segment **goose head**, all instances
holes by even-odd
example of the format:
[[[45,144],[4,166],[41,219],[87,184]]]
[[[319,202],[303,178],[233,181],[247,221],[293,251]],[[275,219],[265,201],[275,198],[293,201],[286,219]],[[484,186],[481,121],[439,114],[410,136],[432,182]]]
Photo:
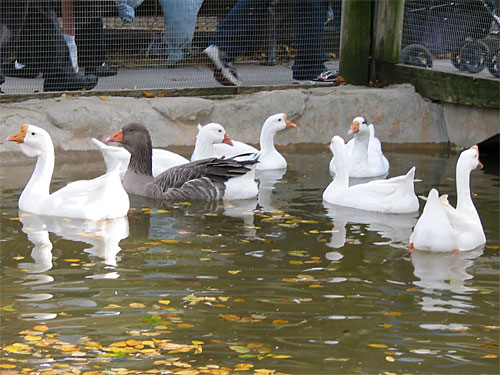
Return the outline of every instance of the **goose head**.
[[[20,144],[21,151],[28,157],[37,157],[53,150],[53,146],[51,138],[48,132],[43,129],[33,125],[27,124],[21,125],[21,130],[16,134],[8,137],[6,140],[16,142]]]
[[[231,140],[227,134],[223,126],[217,123],[209,123],[204,126],[198,125],[198,131],[197,140],[211,144],[224,143],[233,146],[233,144]]]
[[[118,142],[133,155],[137,155],[143,150],[152,150],[152,145],[151,138],[149,132],[145,126],[141,124],[137,123],[130,123],[113,135],[107,138],[106,142]]]
[[[483,166],[479,158],[479,149],[477,145],[475,145],[464,151],[460,154],[457,164],[457,171],[459,166],[465,170],[471,171],[477,168],[481,169]]]
[[[354,118],[351,124],[351,126],[348,132],[349,135],[354,134],[356,135],[354,136],[361,136],[365,135],[369,136],[369,130],[368,125],[366,121],[363,117],[359,116]]]
[[[276,133],[287,128],[297,128],[297,125],[288,119],[288,116],[284,113],[280,113],[271,116],[267,118],[263,125],[263,131],[269,131],[273,133]]]

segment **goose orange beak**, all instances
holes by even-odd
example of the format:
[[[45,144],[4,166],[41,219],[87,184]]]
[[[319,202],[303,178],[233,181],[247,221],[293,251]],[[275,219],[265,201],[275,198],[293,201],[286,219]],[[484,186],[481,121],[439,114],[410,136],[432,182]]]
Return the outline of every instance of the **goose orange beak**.
[[[288,119],[287,115],[285,113],[284,119],[285,117],[286,128],[297,128],[297,125]]]
[[[349,135],[355,133],[359,132],[359,125],[360,125],[358,121],[353,121],[350,128],[348,132]]]
[[[6,138],[7,141],[11,141],[19,143],[24,143],[24,139],[26,134],[27,134],[28,128],[28,124],[25,124],[21,126],[21,129],[19,133],[12,135]]]
[[[123,132],[124,131],[120,130],[118,132],[111,136],[107,138],[106,142],[123,142]]]
[[[233,143],[229,136],[226,134],[225,133],[222,143],[229,144],[227,145],[233,146]]]
[[[475,145],[471,147],[471,149],[475,149],[478,155],[478,163],[477,167],[478,169],[482,169],[484,167],[483,163],[479,160],[479,149],[477,145]]]

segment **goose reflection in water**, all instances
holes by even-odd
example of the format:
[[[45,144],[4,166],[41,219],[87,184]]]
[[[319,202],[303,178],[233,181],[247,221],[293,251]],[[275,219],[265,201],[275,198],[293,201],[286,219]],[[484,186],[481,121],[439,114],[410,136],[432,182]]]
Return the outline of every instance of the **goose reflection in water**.
[[[466,285],[466,280],[470,280],[474,277],[467,272],[467,268],[473,265],[475,259],[482,255],[484,250],[484,246],[470,251],[462,252],[437,252],[417,250],[412,250],[411,261],[414,267],[414,274],[419,280],[412,282],[417,286],[423,288],[423,292],[429,295],[423,297],[420,303],[422,310],[427,311],[444,311],[452,313],[464,313],[475,306],[467,301],[471,301],[471,297],[466,295],[477,290]],[[450,298],[445,297],[442,291],[449,291],[456,294]]]
[[[407,214],[394,214],[360,210],[352,208],[339,206],[323,202],[327,216],[331,218],[334,225],[330,242],[327,245],[332,248],[342,248],[345,244],[347,236],[347,231],[346,227],[347,223],[367,224],[367,230],[376,232],[383,237],[389,239],[389,242],[379,243],[385,245],[389,245],[398,248],[407,248],[409,238],[413,227],[417,220],[417,213]]]
[[[286,172],[286,168],[284,169],[262,170],[256,170],[256,177],[259,181],[258,203],[262,211],[267,212],[271,212],[276,211],[279,209],[273,205],[273,192],[275,189],[275,184],[280,181]]]
[[[127,238],[129,233],[127,217],[123,217],[114,219],[106,219],[97,221],[80,219],[70,219],[59,217],[45,216],[28,213],[20,212],[19,216],[23,225],[22,231],[27,234],[28,239],[34,244],[31,256],[35,263],[22,263],[18,266],[30,273],[42,273],[52,268],[52,244],[49,237],[49,231],[67,240],[83,242],[92,246],[84,251],[96,257],[103,258],[105,264],[111,266],[117,266],[117,261],[116,257],[121,249],[119,245],[120,240]]]

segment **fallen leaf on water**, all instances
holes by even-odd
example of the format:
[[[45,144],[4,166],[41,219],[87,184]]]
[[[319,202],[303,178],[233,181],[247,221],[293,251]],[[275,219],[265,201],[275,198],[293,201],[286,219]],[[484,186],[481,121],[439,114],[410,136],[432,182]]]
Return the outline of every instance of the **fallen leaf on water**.
[[[228,270],[228,274],[229,273],[234,275],[237,274],[241,272],[241,270]]]
[[[490,359],[493,359],[498,357],[497,355],[491,354],[487,354],[489,355],[485,355],[480,358]]]
[[[239,321],[241,318],[242,317],[234,314],[219,314],[219,317],[226,320],[231,321]]]
[[[172,302],[169,300],[159,300],[158,303],[165,305],[168,305]]]
[[[76,259],[70,258],[72,259],[64,259],[65,262],[71,262],[73,263],[82,261],[80,259]]]
[[[386,323],[385,323],[381,324],[379,324],[379,327],[386,328],[390,328],[394,325]]]
[[[484,328],[491,329],[500,329],[500,326],[495,326],[487,325],[489,326],[484,326]]]
[[[368,346],[376,348],[388,348],[388,346],[384,344],[373,343],[369,343],[371,344],[368,344]]]
[[[350,360],[350,358],[340,358],[332,357],[328,357],[323,360],[325,361],[336,361],[345,362]]]
[[[173,239],[165,239],[160,241],[163,243],[168,243],[170,244],[179,243],[179,240]]]
[[[239,353],[246,353],[250,352],[250,349],[248,347],[239,345],[232,345],[234,346],[229,346],[230,349]]]
[[[0,364],[0,368],[7,369],[12,369],[17,367],[16,365],[12,364]]]
[[[146,306],[145,304],[139,303],[130,303],[128,306],[132,308],[145,308]]]
[[[41,332],[44,332],[48,330],[49,328],[45,325],[38,325],[33,327],[33,330]]]
[[[276,319],[275,321],[274,319],[272,323],[275,324],[288,324],[289,322],[288,320]]]
[[[235,371],[246,371],[254,367],[254,365],[250,363],[238,363],[240,364],[236,364],[234,368]]]
[[[145,91],[143,91],[144,96],[148,98],[154,98],[155,96],[155,94],[151,92]]]
[[[387,356],[385,357],[386,361],[393,363],[391,362],[395,362],[395,358],[391,356]]]
[[[177,327],[180,328],[193,328],[194,326],[193,324],[185,323],[180,323],[182,324],[178,324]]]

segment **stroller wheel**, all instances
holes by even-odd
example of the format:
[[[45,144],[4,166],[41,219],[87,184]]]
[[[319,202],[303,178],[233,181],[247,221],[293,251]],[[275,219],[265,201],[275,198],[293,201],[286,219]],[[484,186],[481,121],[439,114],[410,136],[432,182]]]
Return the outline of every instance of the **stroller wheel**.
[[[465,67],[468,72],[473,73],[478,73],[482,71],[485,67],[487,56],[490,51],[489,47],[481,40],[476,39],[472,39],[463,44],[460,50],[460,54],[461,64]]]
[[[498,78],[500,78],[500,47],[494,47],[488,54],[486,60],[486,65],[488,69],[492,75]]]
[[[462,62],[460,54],[461,47],[457,47],[459,48],[455,48],[451,53],[451,61],[454,66],[459,70],[464,71],[468,70],[467,69]]]
[[[419,67],[432,68],[432,55],[429,49],[424,46],[420,44],[411,44],[403,49],[401,53],[401,63],[403,64],[415,66]]]

